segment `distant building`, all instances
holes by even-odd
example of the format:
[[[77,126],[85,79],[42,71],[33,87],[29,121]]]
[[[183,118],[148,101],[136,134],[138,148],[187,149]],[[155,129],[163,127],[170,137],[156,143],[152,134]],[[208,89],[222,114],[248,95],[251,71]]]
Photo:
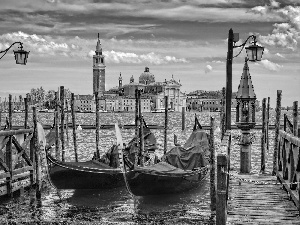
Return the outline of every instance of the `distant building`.
[[[98,39],[96,47],[95,55],[93,55],[93,94],[96,92],[98,92],[98,96],[102,96],[105,91],[105,62],[104,55],[102,55],[102,49],[99,37],[99,32],[98,35]]]
[[[133,106],[135,103],[135,90],[138,89],[142,91],[142,99],[145,99],[145,108],[144,110],[155,111],[159,111],[164,110],[165,106],[164,99],[165,96],[168,96],[168,108],[175,111],[181,111],[182,107],[186,107],[186,95],[180,91],[181,86],[180,82],[175,80],[172,74],[172,79],[168,81],[166,80],[163,82],[155,82],[155,77],[150,71],[148,67],[145,67],[145,71],[139,76],[139,83],[134,82],[134,77],[132,76],[128,84],[123,84],[123,80],[121,74],[119,78],[119,86],[111,89],[103,94],[106,97],[118,94],[124,100],[122,106],[118,106],[125,111],[131,111],[131,104],[125,107],[125,104],[130,103],[132,99]],[[148,105],[148,100],[149,98],[149,108]],[[133,110],[135,110],[134,106]]]
[[[187,95],[187,108],[188,110],[205,111],[220,111],[221,109],[221,95],[220,97],[221,92],[219,91],[206,91],[198,90],[200,91],[195,91]],[[231,108],[236,108],[236,99],[232,98]],[[233,96],[235,96],[235,93],[233,93]]]
[[[74,96],[75,100],[74,105],[75,111],[80,112],[95,112],[95,103],[94,99],[92,95],[76,95]]]

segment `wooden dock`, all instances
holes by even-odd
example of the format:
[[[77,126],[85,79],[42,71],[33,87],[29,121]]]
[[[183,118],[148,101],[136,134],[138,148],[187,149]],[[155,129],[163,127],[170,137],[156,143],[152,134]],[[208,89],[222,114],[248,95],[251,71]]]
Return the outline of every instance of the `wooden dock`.
[[[268,136],[268,114],[266,117],[265,106],[266,99],[263,100],[263,112],[261,142],[255,149],[260,149],[260,157],[251,157],[251,146],[253,141],[247,142],[244,140],[239,142],[239,153],[231,151],[231,131],[226,131],[223,136],[221,144],[217,149],[217,153],[216,206],[211,208],[216,210],[216,225],[235,224],[300,224],[300,163],[300,139],[298,123],[298,101],[293,102],[293,117],[291,122],[285,114],[283,130],[280,125],[281,107],[281,93],[280,89],[277,93],[276,116],[274,145],[269,149]],[[240,154],[240,168],[232,168],[230,156],[234,153],[236,159],[236,154]],[[243,171],[245,165],[250,166],[250,171]],[[251,173],[251,164],[256,165],[256,169]],[[266,164],[266,151],[269,156],[268,164]],[[266,165],[274,165],[266,171]],[[249,157],[244,157],[247,152]],[[211,192],[213,198],[215,194]],[[212,184],[216,183],[211,180]]]
[[[227,216],[227,223],[232,224],[299,224],[300,222],[299,212],[293,201],[290,201],[286,191],[282,187],[281,183],[277,180],[276,176],[272,176],[271,174],[253,174],[243,175],[237,174],[230,177],[229,188],[229,196]]]

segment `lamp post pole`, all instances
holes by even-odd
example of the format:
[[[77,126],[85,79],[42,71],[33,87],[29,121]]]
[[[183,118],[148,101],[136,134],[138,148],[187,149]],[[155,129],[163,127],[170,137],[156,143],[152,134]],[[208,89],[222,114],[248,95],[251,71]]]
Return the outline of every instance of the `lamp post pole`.
[[[234,39],[233,30],[231,29],[229,30],[228,41],[228,50],[227,54],[226,71],[226,92],[225,111],[225,116],[226,114],[225,123],[225,129],[227,130],[231,130],[231,113],[232,85],[232,70],[233,50],[233,37]]]

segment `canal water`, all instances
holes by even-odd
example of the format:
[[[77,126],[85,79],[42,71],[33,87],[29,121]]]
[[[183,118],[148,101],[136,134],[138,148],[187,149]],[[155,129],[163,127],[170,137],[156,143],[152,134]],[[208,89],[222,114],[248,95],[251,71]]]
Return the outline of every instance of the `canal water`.
[[[48,183],[43,189],[41,200],[36,199],[34,190],[25,193],[24,197],[16,197],[12,199],[0,198],[0,224],[215,224],[215,216],[210,210],[209,175],[198,188],[182,194],[144,197],[135,197],[130,195],[125,187],[99,191],[57,190]],[[173,146],[174,134],[178,136],[178,143],[183,144],[190,135],[194,122],[194,113],[186,112],[186,131],[181,131],[181,113],[169,113],[168,150]],[[83,161],[91,159],[95,150],[95,130],[82,130],[77,133],[79,161]],[[101,113],[100,124],[113,124],[117,121],[121,124],[134,124],[134,113]],[[260,144],[261,130],[253,130],[254,142],[252,146],[252,173],[259,173],[260,163]],[[233,169],[232,173],[237,172],[239,167],[239,148],[237,144],[240,134],[240,130],[232,130],[232,136],[231,165]],[[114,130],[101,130],[100,137],[100,144],[103,154],[116,140]],[[153,124],[164,125],[164,113],[145,113],[144,117],[147,124]],[[197,112],[201,125],[209,125],[209,116],[216,117],[215,124],[219,127],[219,112]],[[95,115],[91,113],[80,113],[75,115],[77,124],[95,124]],[[65,153],[66,161],[74,161],[74,155],[72,144],[72,129],[68,130],[69,141]],[[272,158],[274,131],[270,129],[270,150],[267,154],[267,172],[272,170]],[[53,114],[47,113],[38,113],[39,122],[46,124],[53,124]],[[159,149],[158,154],[162,156],[163,146],[163,130],[153,130],[158,142]],[[13,117],[13,125],[23,125],[23,113],[16,113]],[[123,139],[127,143],[135,134],[133,130],[122,130]],[[216,150],[220,143],[220,133],[216,132],[215,137]],[[275,112],[271,111],[270,124],[274,124],[275,118]],[[261,123],[261,112],[257,112],[257,123]],[[235,114],[233,113],[231,121],[235,122]]]

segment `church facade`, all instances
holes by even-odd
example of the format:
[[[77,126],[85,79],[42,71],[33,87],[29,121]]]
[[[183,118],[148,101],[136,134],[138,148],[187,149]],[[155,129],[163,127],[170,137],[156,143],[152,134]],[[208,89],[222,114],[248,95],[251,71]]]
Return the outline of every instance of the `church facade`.
[[[103,94],[107,97],[115,94],[116,98],[132,99],[132,101],[134,100],[135,90],[138,89],[142,91],[142,98],[145,102],[145,106],[143,107],[145,111],[160,112],[165,110],[165,96],[168,96],[168,109],[172,111],[181,111],[182,107],[186,107],[186,95],[180,91],[181,86],[180,82],[175,80],[172,75],[171,80],[162,82],[156,82],[155,77],[150,71],[149,67],[145,67],[144,71],[139,77],[139,82],[135,82],[132,75],[128,84],[123,84],[123,79],[120,73],[119,78],[119,83],[118,87],[113,88]],[[126,111],[131,111],[130,109]]]

